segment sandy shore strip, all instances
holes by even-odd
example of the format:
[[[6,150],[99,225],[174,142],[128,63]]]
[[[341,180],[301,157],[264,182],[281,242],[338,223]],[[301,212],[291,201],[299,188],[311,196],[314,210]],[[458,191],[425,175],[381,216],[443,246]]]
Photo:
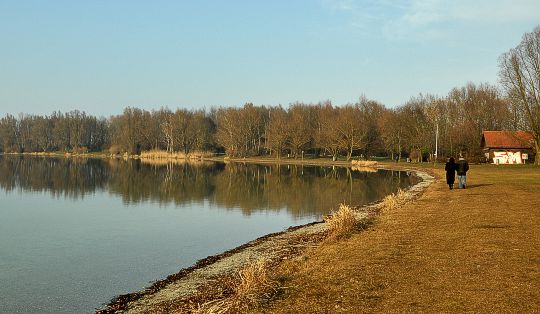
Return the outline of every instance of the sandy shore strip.
[[[263,259],[271,265],[277,265],[281,262],[300,256],[305,250],[319,246],[326,235],[327,225],[323,222],[316,222],[305,225],[290,228],[285,231],[267,235],[216,256],[211,256],[201,260],[191,267],[183,269],[176,273],[154,283],[144,290],[116,297],[105,307],[95,313],[130,313],[181,312],[187,308],[196,308],[197,305],[211,300],[222,293],[223,287],[229,277],[236,273],[246,265],[255,261]],[[404,167],[396,167],[391,164],[377,168],[410,171],[420,178],[420,182],[406,190],[407,197],[411,199],[417,198],[434,180],[434,176],[425,171],[416,169],[408,169]],[[369,224],[382,207],[381,202],[354,209],[361,224]],[[348,163],[330,164],[324,161],[309,161],[309,165],[338,166],[346,166]],[[241,162],[261,163],[260,159],[248,160],[241,159]]]

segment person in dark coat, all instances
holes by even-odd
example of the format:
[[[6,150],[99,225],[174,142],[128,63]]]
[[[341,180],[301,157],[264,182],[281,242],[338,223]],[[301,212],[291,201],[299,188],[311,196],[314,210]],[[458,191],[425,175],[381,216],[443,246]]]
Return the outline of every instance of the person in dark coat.
[[[469,169],[469,165],[467,161],[462,157],[461,156],[456,164],[456,168],[458,179],[458,186],[461,190],[466,188],[466,174]]]
[[[448,186],[449,184],[449,189],[453,189],[453,185],[455,181],[456,166],[455,159],[452,157],[451,156],[445,166],[446,175],[446,179]]]

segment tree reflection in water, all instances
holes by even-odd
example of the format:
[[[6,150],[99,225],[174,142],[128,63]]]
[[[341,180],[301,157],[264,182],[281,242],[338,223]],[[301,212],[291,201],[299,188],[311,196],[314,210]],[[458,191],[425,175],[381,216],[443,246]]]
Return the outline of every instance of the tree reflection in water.
[[[18,156],[0,156],[0,186],[7,192],[16,190],[48,192],[55,197],[64,197],[77,200],[97,191],[105,191],[114,196],[121,196],[125,205],[151,201],[161,204],[173,203],[179,205],[195,202],[208,202],[219,208],[241,210],[246,215],[259,211],[273,212],[285,209],[294,217],[322,215],[342,202],[354,205],[361,205],[376,201],[391,193],[408,186],[416,179],[404,172],[320,166],[229,164],[206,162],[193,163],[179,162],[144,163],[139,160],[58,158],[23,157]]]

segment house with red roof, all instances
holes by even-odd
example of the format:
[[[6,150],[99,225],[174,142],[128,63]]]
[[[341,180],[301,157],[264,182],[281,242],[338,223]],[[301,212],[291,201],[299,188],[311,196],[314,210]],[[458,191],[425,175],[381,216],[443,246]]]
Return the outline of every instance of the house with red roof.
[[[527,162],[527,160],[534,162],[534,148],[533,136],[530,132],[522,131],[484,131],[482,135],[481,145],[484,151],[487,161],[496,164],[522,164]]]

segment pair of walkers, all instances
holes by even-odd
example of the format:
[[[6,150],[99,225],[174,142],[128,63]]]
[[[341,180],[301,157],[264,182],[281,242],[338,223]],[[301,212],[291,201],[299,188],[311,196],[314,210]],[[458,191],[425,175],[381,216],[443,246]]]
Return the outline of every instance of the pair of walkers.
[[[455,180],[456,173],[457,171],[458,182],[458,186],[461,190],[466,188],[466,174],[469,169],[468,162],[461,156],[456,163],[454,158],[451,156],[445,166],[447,184],[449,185],[449,189],[453,189],[453,187]]]

